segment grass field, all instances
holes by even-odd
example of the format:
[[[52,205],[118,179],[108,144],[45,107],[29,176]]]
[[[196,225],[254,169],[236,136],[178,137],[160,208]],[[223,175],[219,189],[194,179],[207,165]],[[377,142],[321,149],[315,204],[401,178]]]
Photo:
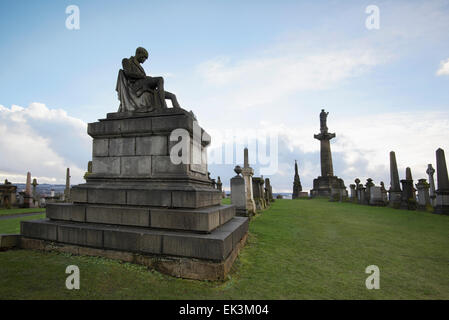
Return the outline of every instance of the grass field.
[[[19,208],[17,209],[0,209],[0,216],[11,215],[21,214],[28,213],[41,212],[45,212],[45,208]]]
[[[228,279],[223,282],[212,282],[177,279],[149,270],[144,267],[101,258],[73,256],[65,254],[20,250],[0,252],[0,299],[232,299],[449,299],[449,217],[414,211],[407,211],[356,205],[348,203],[332,203],[325,200],[277,200],[270,209],[257,216],[250,224],[250,237],[247,245],[241,253]],[[78,265],[81,275],[81,290],[67,290],[65,286],[65,270],[68,265]],[[367,290],[365,286],[365,267],[376,264],[380,269],[380,290]],[[0,221],[0,233],[4,232],[2,224],[6,221]]]

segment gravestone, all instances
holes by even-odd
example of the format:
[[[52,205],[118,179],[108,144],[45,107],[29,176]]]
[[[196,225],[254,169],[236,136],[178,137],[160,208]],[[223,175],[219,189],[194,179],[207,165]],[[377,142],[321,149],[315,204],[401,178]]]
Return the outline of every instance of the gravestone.
[[[239,216],[249,216],[252,214],[248,211],[247,204],[247,193],[246,195],[247,190],[244,179],[241,175],[243,169],[239,166],[236,166],[234,170],[238,174],[232,178],[230,182],[231,188],[231,204],[236,206],[236,214]]]
[[[350,201],[353,202],[357,202],[357,195],[356,186],[355,184],[351,184],[349,185],[350,189]]]
[[[402,187],[402,193],[401,200],[400,209],[415,210],[416,210],[417,205],[416,200],[415,188],[414,190],[412,175],[411,170],[408,166],[406,169],[406,178],[402,180],[401,179]]]
[[[430,186],[426,181],[426,179],[419,179],[417,185],[416,183],[416,188],[418,192],[418,204],[417,209],[420,210],[426,210],[431,207],[430,203],[430,199],[429,190]]]
[[[383,189],[379,186],[371,186],[369,190],[370,190],[370,193],[369,204],[373,206],[384,206],[385,204],[383,197],[382,190]]]
[[[244,179],[246,188],[246,202],[247,200],[246,208],[248,212],[249,215],[254,215],[256,212],[256,204],[255,204],[253,192],[254,192],[253,188],[252,177],[254,174],[254,170],[250,167],[249,163],[248,148],[244,148],[244,166],[242,169],[242,175]]]
[[[448,174],[445,157],[444,150],[440,148],[436,151],[437,182],[438,189],[436,191],[436,205],[434,211],[435,213],[449,215],[449,183]]]
[[[368,178],[366,183],[365,186],[366,189],[364,190],[366,191],[365,195],[365,204],[371,204],[370,198],[371,196],[371,188],[374,187],[374,184],[372,179],[370,178]]]
[[[392,151],[390,153],[390,178],[389,201],[389,206],[393,208],[399,209],[401,204],[402,191],[401,190],[400,186],[398,170],[395,153],[396,152]]]
[[[130,262],[143,264],[177,277],[208,280],[224,279],[245,242],[248,229],[248,218],[235,216],[235,205],[221,205],[221,192],[213,187],[207,171],[207,147],[210,143],[210,136],[199,126],[193,113],[179,108],[166,108],[163,104],[155,108],[151,105],[145,105],[137,110],[128,110],[121,99],[121,112],[109,113],[106,118],[88,124],[88,134],[93,138],[92,159],[92,172],[86,176],[86,183],[73,186],[71,191],[72,203],[47,204],[46,220],[21,221],[21,246],[25,248],[52,248],[74,253],[105,256]]]
[[[264,182],[263,178],[259,177],[252,177],[253,191],[253,195],[255,204],[258,211],[266,209],[263,192],[263,186]]]
[[[385,205],[388,205],[388,191],[386,189],[383,181],[380,182],[382,194],[382,198]]]
[[[434,176],[435,170],[432,166],[432,164],[428,164],[428,169],[427,167],[426,173],[428,174],[429,184],[429,191],[430,203],[432,207],[435,207],[436,203],[436,196],[435,187]]]

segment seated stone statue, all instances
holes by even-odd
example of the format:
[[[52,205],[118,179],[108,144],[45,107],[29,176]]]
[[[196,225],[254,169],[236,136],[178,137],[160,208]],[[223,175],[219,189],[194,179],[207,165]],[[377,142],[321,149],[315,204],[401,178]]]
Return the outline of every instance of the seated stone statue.
[[[119,71],[116,89],[120,102],[120,106],[118,112],[125,112],[129,111],[140,112],[149,112],[161,109],[168,108],[164,99],[171,99],[174,108],[181,108],[174,94],[164,90],[164,81],[162,77],[153,77],[147,76],[141,64],[148,59],[148,53],[144,48],[140,47],[136,49],[136,54],[128,59],[124,58],[122,61],[123,70]]]

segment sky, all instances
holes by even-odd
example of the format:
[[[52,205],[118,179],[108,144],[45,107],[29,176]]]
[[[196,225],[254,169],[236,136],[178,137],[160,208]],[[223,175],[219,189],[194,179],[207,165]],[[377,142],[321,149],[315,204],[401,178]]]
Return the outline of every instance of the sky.
[[[133,55],[137,46],[144,46],[149,52],[149,58],[143,65],[148,75],[165,77],[165,89],[176,94],[182,107],[195,113],[200,125],[213,137],[209,153],[209,170],[213,178],[220,176],[226,190],[236,164],[242,164],[243,146],[255,136],[270,137],[268,150],[275,170],[263,170],[266,165],[254,152],[249,152],[256,175],[268,176],[275,192],[292,192],[294,160],[298,160],[299,173],[304,190],[312,189],[313,179],[320,175],[319,141],[312,137],[319,132],[319,114],[322,108],[329,112],[328,128],[337,135],[331,142],[335,175],[342,177],[348,187],[357,177],[363,181],[371,177],[377,185],[382,181],[389,185],[389,152],[395,150],[401,178],[405,176],[405,167],[411,167],[413,179],[426,178],[426,167],[430,162],[435,168],[435,150],[441,147],[449,153],[449,1],[265,1],[261,0],[218,1],[46,1],[2,0],[0,7],[0,178],[19,183],[25,182],[27,170],[42,183],[65,183],[65,169],[70,166],[73,184],[84,183],[83,176],[92,153],[92,140],[86,133],[87,124],[118,110],[115,86],[122,59]],[[212,163],[215,154],[231,141],[235,141],[234,154],[228,164]],[[79,9],[79,29],[68,29],[66,7],[76,5]],[[367,28],[366,21],[373,13],[365,11],[372,4],[379,9],[379,29]]]

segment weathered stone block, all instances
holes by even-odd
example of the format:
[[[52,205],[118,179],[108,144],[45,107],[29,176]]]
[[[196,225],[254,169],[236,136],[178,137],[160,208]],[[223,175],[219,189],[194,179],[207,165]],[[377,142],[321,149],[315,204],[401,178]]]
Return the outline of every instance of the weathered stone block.
[[[109,156],[130,156],[135,155],[135,138],[131,137],[129,138],[111,138],[109,141]]]
[[[171,192],[167,190],[127,190],[127,205],[155,206],[170,207],[172,203],[171,200]]]
[[[0,249],[5,249],[17,247],[20,245],[20,234],[0,234]]]
[[[207,208],[193,210],[171,209],[151,209],[151,227],[156,228],[173,229],[197,231],[202,232],[210,232],[215,229],[220,225],[220,211],[219,207],[211,207]]]
[[[137,176],[141,175],[150,176],[151,174],[151,156],[134,156],[130,157],[121,157],[121,175],[130,176]]]
[[[176,234],[164,235],[162,249],[163,247],[163,254],[179,256],[186,256],[196,258],[214,260],[224,260],[231,251],[232,249],[232,233],[226,232],[216,231],[212,234],[200,236],[187,233],[180,232]]]
[[[140,248],[141,252],[153,254],[161,254],[162,252],[162,235],[160,234],[143,234],[140,239]]]
[[[203,207],[216,205],[220,204],[221,200],[221,194],[216,190],[209,191],[172,191],[172,206],[178,208],[199,208]]]
[[[96,189],[90,188],[92,189],[88,189],[88,203],[107,204],[126,204],[126,191],[122,190],[108,189]]]
[[[222,225],[229,221],[230,220],[235,217],[235,206],[233,205],[223,205],[221,206],[220,207],[220,225]]]
[[[84,189],[74,187],[71,189],[71,193],[72,201],[75,202],[79,202],[83,203],[87,202],[87,191],[88,190]]]
[[[46,207],[46,217],[53,220],[77,221],[81,222],[85,221],[86,211],[86,207],[83,205],[79,205],[68,203],[49,203]]]
[[[103,121],[91,123],[88,124],[88,133],[91,137],[95,138],[101,136],[108,136],[119,135],[121,132],[121,121],[117,120],[112,120],[110,121]]]
[[[149,227],[150,225],[149,210],[142,208],[111,207],[101,206],[88,206],[86,209],[86,222],[109,224]]]
[[[168,155],[168,145],[167,141],[168,137],[159,135],[161,136],[150,136],[136,137],[136,155]]]
[[[188,130],[191,133],[193,129],[193,120],[191,117],[184,115],[172,115],[174,116],[162,117],[158,117],[152,118],[152,132],[171,132],[176,129],[180,128]]]
[[[47,219],[40,219],[42,220],[21,221],[21,234],[26,237],[44,239],[53,241],[57,241],[57,225],[49,224]]]
[[[60,242],[79,245],[88,246],[99,247],[103,247],[103,231],[92,228],[78,226],[64,225],[60,225],[58,228],[58,241]]]
[[[107,248],[112,249],[129,251],[136,252],[140,250],[140,234],[135,232],[130,232],[122,230],[104,230],[104,247]]]
[[[93,157],[92,164],[92,173],[107,174],[113,174],[117,175],[120,174],[120,157]]]
[[[187,172],[187,165],[185,164],[173,164],[171,161],[170,156],[152,156],[152,173],[153,175],[176,174],[186,174]]]
[[[93,153],[92,153],[94,157],[105,157],[109,155],[109,139],[93,139]]]
[[[130,119],[126,119],[122,120],[121,132],[122,134],[143,133],[148,133],[152,131],[151,118],[132,118]]]

